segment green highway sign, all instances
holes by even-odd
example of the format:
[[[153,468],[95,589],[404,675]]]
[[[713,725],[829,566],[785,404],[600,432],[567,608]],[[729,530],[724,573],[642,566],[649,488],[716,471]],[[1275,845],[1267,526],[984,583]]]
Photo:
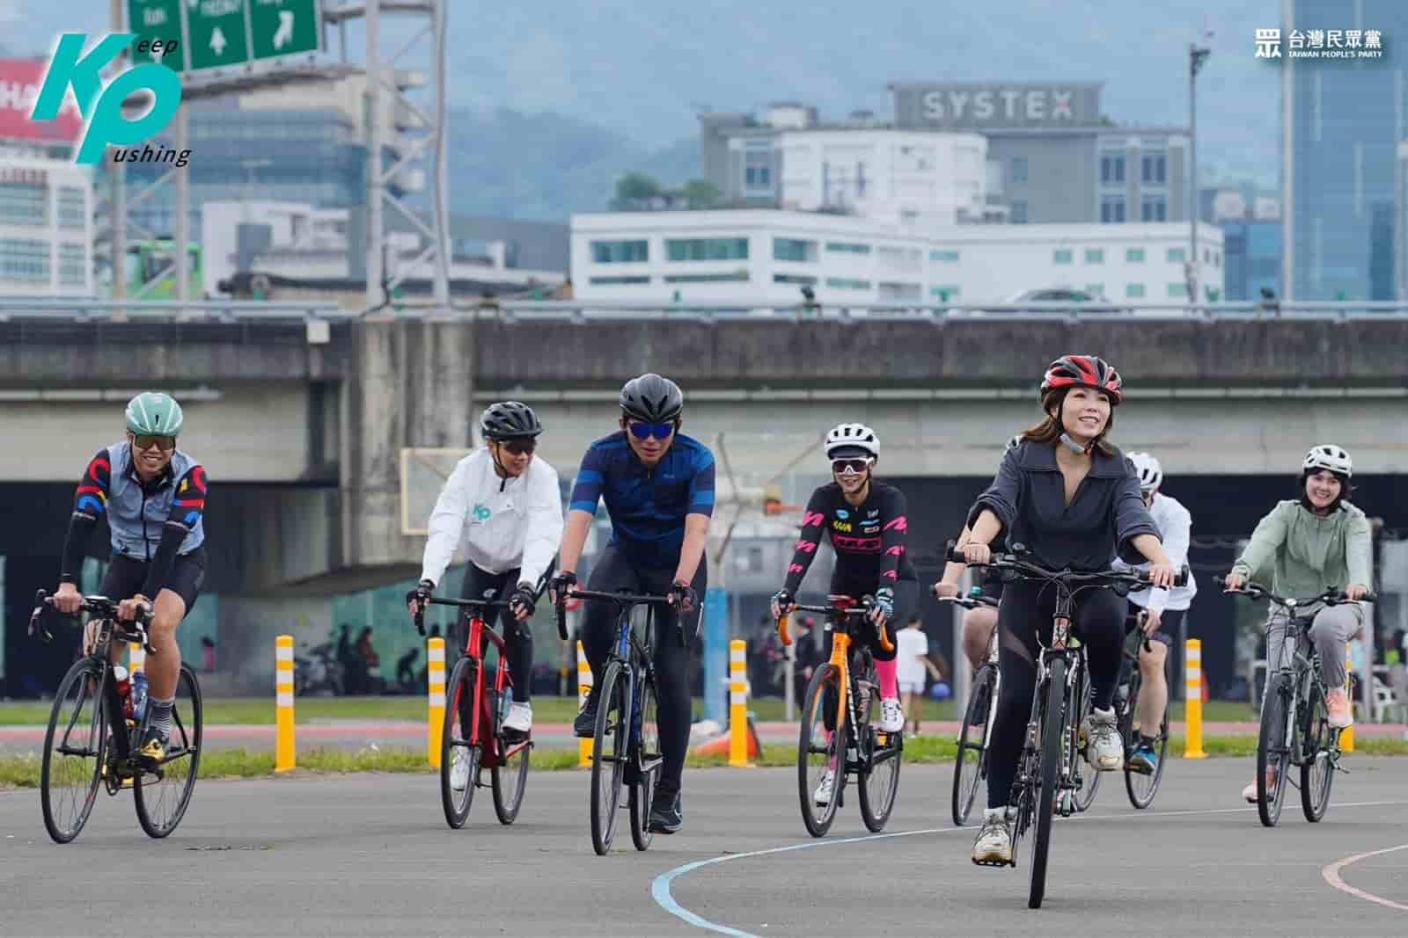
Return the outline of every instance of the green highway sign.
[[[252,5],[250,26],[253,48],[253,57],[257,60],[299,53],[316,52],[320,48],[321,20],[318,0],[248,0]]]
[[[185,0],[187,48],[191,70],[242,65],[250,60],[246,38],[247,0]]]
[[[185,67],[185,56],[180,8],[181,0],[127,0],[129,32],[136,34],[137,38],[130,47],[131,57],[134,63],[160,63],[180,73]]]

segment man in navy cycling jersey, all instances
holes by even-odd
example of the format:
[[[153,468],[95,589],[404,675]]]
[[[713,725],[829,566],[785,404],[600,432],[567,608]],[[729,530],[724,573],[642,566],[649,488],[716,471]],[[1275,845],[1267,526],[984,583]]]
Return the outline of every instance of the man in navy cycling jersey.
[[[559,572],[550,583],[554,601],[577,584],[576,571],[598,502],[604,498],[612,527],[612,538],[596,559],[587,585],[591,590],[667,594],[671,607],[657,610],[654,659],[659,698],[659,729],[664,764],[655,789],[649,820],[650,830],[670,834],[682,825],[680,790],[682,769],[689,738],[691,701],[688,683],[689,642],[681,643],[674,630],[677,625],[691,637],[698,618],[698,598],[706,586],[705,548],[714,501],[715,467],[711,451],[699,441],[679,433],[684,395],[675,383],[651,372],[631,380],[620,391],[620,430],[591,444],[584,456],[572,490],[561,550]],[[611,603],[587,601],[580,634],[595,684],[573,726],[577,736],[593,736],[602,668],[613,644],[616,609]]]

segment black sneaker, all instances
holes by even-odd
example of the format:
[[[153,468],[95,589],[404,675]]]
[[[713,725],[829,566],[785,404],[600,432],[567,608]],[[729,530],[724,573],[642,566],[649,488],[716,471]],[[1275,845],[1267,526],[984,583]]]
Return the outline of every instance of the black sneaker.
[[[138,750],[138,756],[152,764],[158,764],[165,759],[169,740],[169,736],[154,726],[148,726],[144,732]]]
[[[668,835],[677,832],[682,825],[681,793],[676,792],[671,795],[657,791],[652,801],[648,826],[650,831]]]
[[[574,720],[573,727],[575,736],[582,738],[593,738],[595,734],[595,727],[598,695],[595,686],[589,692],[586,700]]]

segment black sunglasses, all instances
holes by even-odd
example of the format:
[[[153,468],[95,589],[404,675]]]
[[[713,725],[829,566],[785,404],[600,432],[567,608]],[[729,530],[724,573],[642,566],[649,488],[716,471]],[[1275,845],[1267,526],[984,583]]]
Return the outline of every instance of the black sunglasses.
[[[499,441],[499,445],[509,453],[515,456],[534,453],[536,446],[536,440],[531,438],[515,440]]]

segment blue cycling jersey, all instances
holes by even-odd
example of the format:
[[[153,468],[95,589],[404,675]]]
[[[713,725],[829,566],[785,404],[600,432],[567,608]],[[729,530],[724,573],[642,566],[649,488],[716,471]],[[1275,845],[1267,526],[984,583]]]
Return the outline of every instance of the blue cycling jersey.
[[[604,499],[612,526],[612,541],[632,563],[646,569],[667,569],[678,565],[686,514],[712,515],[715,497],[715,466],[711,451],[697,440],[677,433],[671,447],[656,466],[648,469],[631,449],[624,430],[594,442],[585,453],[570,496],[569,509],[595,513],[599,499]]]

